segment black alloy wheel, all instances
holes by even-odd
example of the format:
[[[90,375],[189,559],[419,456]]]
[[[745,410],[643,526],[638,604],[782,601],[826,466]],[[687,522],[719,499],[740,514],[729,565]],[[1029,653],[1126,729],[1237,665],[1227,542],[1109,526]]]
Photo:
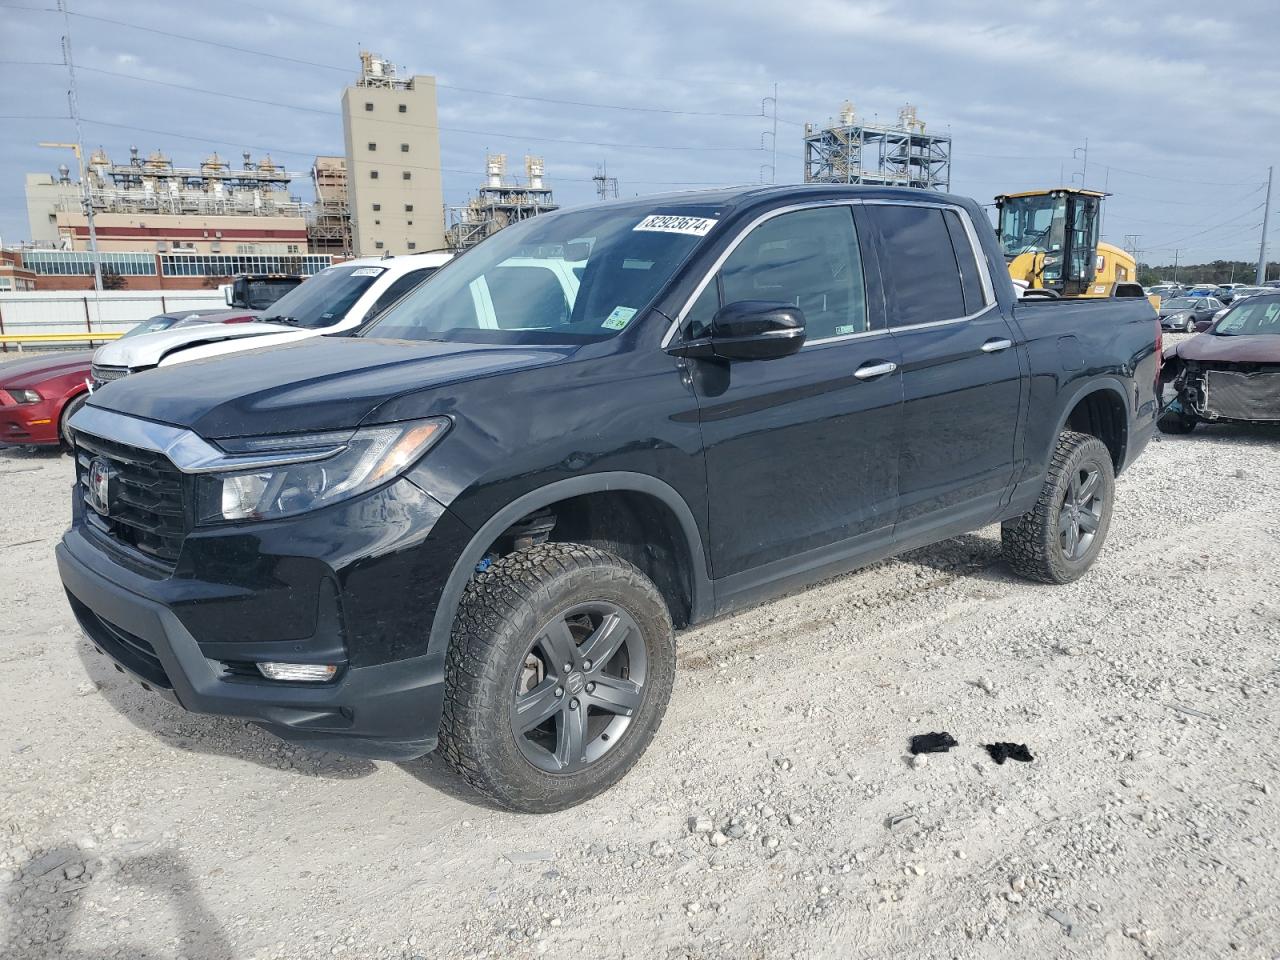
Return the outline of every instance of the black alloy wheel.
[[[648,658],[640,631],[632,616],[613,602],[593,601],[575,605],[555,616],[539,630],[518,668],[511,705],[512,731],[522,754],[531,764],[548,773],[574,773],[601,759],[621,741],[642,699]]]
[[[1063,554],[1069,561],[1079,561],[1088,554],[1104,516],[1105,504],[1101,472],[1094,466],[1086,464],[1073,471],[1063,497],[1059,512],[1059,538]]]

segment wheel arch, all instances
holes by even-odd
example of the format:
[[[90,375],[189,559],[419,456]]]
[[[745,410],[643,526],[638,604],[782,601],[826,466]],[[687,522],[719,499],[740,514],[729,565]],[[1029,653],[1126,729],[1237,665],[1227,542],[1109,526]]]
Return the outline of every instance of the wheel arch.
[[[620,471],[584,475],[554,482],[528,492],[505,505],[480,526],[461,553],[447,580],[435,612],[428,641],[429,654],[443,658],[447,651],[458,607],[477,566],[497,541],[517,522],[539,511],[584,498],[637,497],[667,512],[678,535],[676,546],[682,548],[687,565],[687,610],[671,609],[672,618],[678,623],[696,622],[709,616],[713,605],[711,583],[701,534],[691,509],[681,495],[667,483],[649,475]],[[671,606],[670,584],[655,580]]]
[[[1130,436],[1129,398],[1123,383],[1113,377],[1099,380],[1092,380],[1078,388],[1063,406],[1054,436],[1059,436],[1067,429],[1097,437],[1106,445],[1111,454],[1115,473],[1119,474],[1125,468]]]

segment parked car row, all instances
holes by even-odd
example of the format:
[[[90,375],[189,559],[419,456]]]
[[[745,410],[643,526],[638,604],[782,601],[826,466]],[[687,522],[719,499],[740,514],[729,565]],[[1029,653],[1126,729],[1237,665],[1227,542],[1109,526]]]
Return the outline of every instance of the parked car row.
[[[1169,282],[1157,284],[1144,288],[1147,294],[1159,296],[1162,300],[1176,298],[1213,298],[1218,300],[1224,305],[1229,305],[1237,299],[1273,290],[1280,286],[1280,281],[1271,281],[1267,284],[1259,286],[1240,283],[1185,285]]]
[[[352,260],[329,268],[299,284],[288,278],[262,277],[239,278],[226,295],[228,300],[238,299],[263,304],[269,296],[279,297],[262,309],[201,310],[164,314],[142,321],[121,338],[92,352],[54,353],[0,365],[0,444],[50,446],[68,443],[67,424],[91,390],[128,375],[164,366],[317,336],[349,334],[435,272],[451,255],[426,254],[393,258]]]
[[[0,445],[51,446],[68,443],[67,422],[83,404],[92,384],[93,351],[58,352],[0,363]],[[198,310],[160,314],[137,324],[115,343],[134,341],[167,330],[223,324],[244,324],[256,319],[256,312],[242,310]]]

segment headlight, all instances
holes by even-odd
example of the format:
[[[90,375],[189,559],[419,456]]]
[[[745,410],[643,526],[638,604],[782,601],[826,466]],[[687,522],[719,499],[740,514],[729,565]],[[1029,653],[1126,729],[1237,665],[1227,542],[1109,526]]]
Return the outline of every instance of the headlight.
[[[37,391],[28,389],[8,389],[7,391],[16,403],[22,404],[33,403],[38,403],[43,399]]]
[[[200,523],[278,518],[308,511],[364,493],[404,472],[444,435],[450,423],[445,417],[364,428],[352,434],[283,438],[263,438],[237,443],[238,452],[261,454],[296,452],[300,461],[249,470],[198,476],[197,510]],[[342,448],[318,460],[307,451],[333,447],[337,442]]]

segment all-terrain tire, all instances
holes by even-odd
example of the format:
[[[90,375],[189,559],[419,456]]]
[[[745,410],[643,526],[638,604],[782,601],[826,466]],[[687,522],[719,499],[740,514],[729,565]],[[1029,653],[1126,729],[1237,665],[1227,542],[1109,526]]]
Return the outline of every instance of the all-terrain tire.
[[[1104,443],[1094,436],[1065,431],[1059,438],[1051,459],[1042,490],[1035,506],[1021,517],[1005,522],[1001,530],[1003,554],[1011,569],[1024,578],[1046,583],[1063,584],[1076,580],[1090,568],[1102,547],[1109,529],[1115,485],[1113,465],[1110,452]],[[1068,557],[1061,544],[1060,525],[1064,504],[1072,476],[1083,469],[1096,469],[1099,473],[1102,508],[1100,521],[1086,553],[1077,559]]]
[[[1157,422],[1157,428],[1162,434],[1181,435],[1192,432],[1199,421],[1179,413],[1173,412],[1160,417]]]
[[[546,543],[505,556],[474,577],[463,596],[454,624],[445,672],[445,691],[439,746],[442,756],[471,786],[500,805],[521,812],[540,813],[570,808],[604,791],[621,779],[642,756],[664,716],[675,677],[675,643],[669,610],[655,585],[633,565],[608,552],[577,543]],[[565,610],[594,602],[609,603],[627,612],[643,637],[646,666],[639,704],[625,730],[602,756],[574,773],[553,773],[535,766],[522,752],[512,722],[512,702],[530,643],[546,623]]]

